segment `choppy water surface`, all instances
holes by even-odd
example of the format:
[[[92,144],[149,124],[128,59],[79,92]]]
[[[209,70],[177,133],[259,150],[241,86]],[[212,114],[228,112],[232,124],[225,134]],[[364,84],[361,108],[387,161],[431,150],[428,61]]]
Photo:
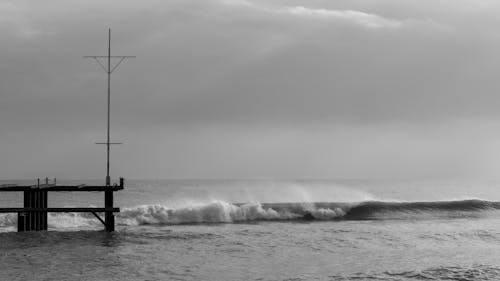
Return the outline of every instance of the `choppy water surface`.
[[[117,232],[109,234],[98,230],[103,227],[91,215],[59,214],[49,216],[49,232],[15,233],[16,215],[0,215],[0,280],[498,280],[500,276],[500,202],[500,186],[495,183],[438,183],[343,181],[131,181],[116,199],[122,211],[117,217]],[[49,206],[102,206],[100,194],[65,194],[50,196]],[[2,205],[16,205],[18,199],[15,194],[1,195]]]

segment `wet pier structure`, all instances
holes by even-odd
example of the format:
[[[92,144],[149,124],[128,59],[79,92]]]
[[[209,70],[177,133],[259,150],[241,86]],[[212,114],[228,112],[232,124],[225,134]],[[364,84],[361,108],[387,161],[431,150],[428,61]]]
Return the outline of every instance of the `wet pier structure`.
[[[18,213],[18,232],[29,231],[40,231],[47,230],[47,221],[48,213],[65,212],[76,212],[91,213],[103,224],[106,231],[111,232],[115,230],[115,217],[114,213],[120,212],[120,208],[114,207],[114,192],[124,189],[124,179],[120,178],[119,182],[112,185],[108,183],[103,186],[75,185],[57,185],[55,178],[52,183],[46,178],[44,183],[40,183],[39,178],[36,185],[25,186],[14,184],[6,184],[0,185],[0,192],[23,192],[23,207],[6,208],[0,207],[0,213]],[[78,207],[52,208],[48,207],[48,197],[51,192],[104,192],[104,207]],[[103,218],[100,216],[104,214]]]

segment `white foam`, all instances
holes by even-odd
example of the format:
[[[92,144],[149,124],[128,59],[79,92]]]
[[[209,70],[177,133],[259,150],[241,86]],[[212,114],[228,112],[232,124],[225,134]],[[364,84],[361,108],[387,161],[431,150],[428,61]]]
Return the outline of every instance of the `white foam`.
[[[312,216],[317,219],[322,220],[328,220],[333,219],[344,216],[345,215],[345,211],[339,208],[332,209],[326,208],[318,208],[320,209],[312,210],[310,211]]]
[[[11,227],[17,225],[17,214],[8,213],[6,214],[0,214],[0,227]]]
[[[203,203],[186,206],[173,209],[163,205],[145,205],[124,209],[118,216],[119,222],[128,225],[159,224],[207,223],[224,223],[269,220],[287,220],[301,218],[307,213],[312,215],[315,219],[332,219],[342,216],[346,213],[339,208],[332,209],[324,208],[316,209],[312,204],[306,204],[300,209],[294,211],[286,210],[276,210],[272,208],[264,208],[259,202],[237,205],[222,201],[214,201],[209,203]]]
[[[263,209],[261,204],[257,203],[250,203],[238,206],[222,201],[213,201],[213,202],[202,204],[196,204],[172,209],[162,205],[146,205],[129,208],[124,209],[118,216],[120,222],[130,225],[155,224],[170,224],[193,223],[226,223],[242,221],[259,220],[273,220],[280,219],[284,216],[271,208]],[[287,215],[288,219],[294,216]]]
[[[85,228],[94,228],[100,226],[101,224],[92,214],[78,213],[49,213],[47,221],[49,229],[68,229],[75,228],[80,229]]]

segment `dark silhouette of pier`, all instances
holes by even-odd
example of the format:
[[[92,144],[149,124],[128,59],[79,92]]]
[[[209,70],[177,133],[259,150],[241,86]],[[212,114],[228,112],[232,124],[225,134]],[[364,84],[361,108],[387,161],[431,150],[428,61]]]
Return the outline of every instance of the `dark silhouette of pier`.
[[[18,213],[18,232],[29,231],[36,231],[47,230],[47,221],[48,213],[61,212],[75,212],[92,213],[104,226],[106,231],[111,232],[115,230],[115,220],[114,213],[121,212],[119,208],[114,207],[114,192],[124,189],[124,179],[120,178],[119,184],[108,185],[104,186],[70,185],[57,185],[54,179],[54,183],[49,183],[47,178],[44,184],[40,184],[39,179],[36,185],[28,186],[24,186],[12,184],[6,184],[0,185],[0,192],[23,192],[24,207],[0,208],[0,213]],[[55,208],[48,208],[48,202],[49,192],[104,192],[104,207],[77,207]],[[99,214],[104,213],[104,220]]]

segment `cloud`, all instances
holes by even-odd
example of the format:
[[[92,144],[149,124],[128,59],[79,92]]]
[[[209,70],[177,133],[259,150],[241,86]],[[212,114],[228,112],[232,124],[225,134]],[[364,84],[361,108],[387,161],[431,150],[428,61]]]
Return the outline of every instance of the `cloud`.
[[[243,6],[270,13],[292,15],[290,16],[316,19],[333,20],[342,20],[348,22],[354,23],[363,27],[376,29],[379,28],[399,28],[406,22],[393,19],[386,18],[375,14],[367,13],[355,10],[335,10],[327,9],[307,8],[303,6],[294,6],[286,7],[274,6],[269,6],[258,4],[244,0],[221,0],[222,4],[234,6]]]
[[[112,138],[128,144],[113,154],[115,171],[135,177],[239,177],[265,176],[288,177],[355,177],[417,174],[418,166],[438,171],[434,162],[445,168],[456,162],[465,165],[457,168],[467,170],[470,163],[494,161],[500,153],[478,140],[498,143],[499,135],[487,135],[500,121],[497,71],[498,61],[494,24],[499,20],[495,14],[473,13],[459,5],[451,5],[445,14],[433,4],[398,5],[397,1],[367,5],[358,2],[298,1],[217,0],[213,1],[179,0],[147,0],[146,5],[131,1],[101,3],[95,0],[75,3],[0,2],[0,33],[3,39],[0,72],[0,154],[5,161],[0,166],[0,177],[26,177],[50,175],[56,172],[66,176],[88,177],[101,176],[102,148],[92,146],[105,134],[105,78],[93,62],[82,60],[80,56],[105,53],[108,24],[113,30],[113,53],[137,55],[137,60],[128,61],[112,78]],[[471,125],[444,130],[459,117],[481,120]],[[442,32],[426,17],[454,27],[454,32]],[[42,167],[25,159],[54,159]],[[491,120],[494,125],[482,128],[482,119]],[[474,128],[481,128],[477,136],[471,133]]]
[[[294,7],[288,7],[282,10],[287,13],[294,16],[314,18],[323,19],[332,19],[349,21],[362,26],[369,28],[398,28],[402,26],[404,22],[396,20],[385,18],[381,16],[375,14],[365,13],[360,11],[350,10],[339,10],[317,9],[306,8],[302,6],[296,6]]]
[[[351,23],[369,29],[398,29],[406,26],[417,25],[424,25],[445,30],[450,29],[446,26],[444,26],[428,18],[424,19],[416,19],[412,18],[398,19],[390,18],[375,14],[352,9],[344,10],[320,8],[310,8],[302,6],[293,6],[267,5],[259,3],[251,2],[247,0],[220,0],[220,3],[227,6],[236,6],[243,7],[247,9],[251,9],[255,12],[268,13],[270,14],[291,16],[295,18],[302,18],[307,19],[333,21]]]

